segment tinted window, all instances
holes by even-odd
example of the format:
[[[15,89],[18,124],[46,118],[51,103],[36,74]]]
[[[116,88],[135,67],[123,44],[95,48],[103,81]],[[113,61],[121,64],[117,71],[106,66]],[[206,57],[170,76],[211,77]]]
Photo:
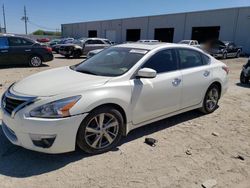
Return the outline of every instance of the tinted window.
[[[29,46],[33,44],[31,41],[24,39],[20,38],[10,37],[9,40],[9,45],[12,46]]]
[[[206,65],[210,64],[211,60],[207,55],[202,54],[203,62],[204,65]]]
[[[94,39],[93,44],[104,44],[104,42],[100,40],[95,40]]]
[[[0,38],[0,49],[8,48],[8,43],[7,38]]]
[[[28,46],[33,45],[33,42],[30,41],[25,39],[22,39],[22,43],[24,46]]]
[[[175,55],[174,50],[162,50],[151,57],[143,66],[143,68],[149,68],[154,69],[157,73],[161,73],[166,72],[177,70],[177,68],[178,68],[176,59]]]
[[[193,50],[181,49],[180,49],[178,50],[179,54],[180,62],[180,66],[182,69],[195,67],[203,65],[203,60],[202,62],[201,54],[198,52]]]

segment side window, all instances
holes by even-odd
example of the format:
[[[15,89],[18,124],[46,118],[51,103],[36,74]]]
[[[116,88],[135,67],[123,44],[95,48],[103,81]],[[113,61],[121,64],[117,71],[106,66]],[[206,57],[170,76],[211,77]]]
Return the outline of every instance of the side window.
[[[34,44],[30,41],[25,39],[22,39],[22,45],[25,46],[30,46]]]
[[[211,60],[207,55],[202,54],[203,64],[206,65],[210,64]]]
[[[22,43],[22,39],[20,38],[11,37],[7,39],[9,40],[9,46],[13,47],[18,46],[22,46],[23,44]]]
[[[166,72],[173,71],[178,69],[178,65],[176,59],[176,58],[174,50],[162,50],[154,55],[144,64],[142,68],[149,68],[154,69],[157,73],[161,73]]]
[[[13,37],[10,37],[9,40],[9,45],[13,47],[18,46],[29,46],[33,45],[33,42],[30,41],[25,39]]]
[[[0,49],[3,49],[8,48],[8,42],[7,38],[1,37],[0,38]]]
[[[93,44],[104,44],[104,42],[100,40],[93,40]]]
[[[89,40],[84,43],[86,44],[94,44],[93,41],[94,40]]]
[[[179,54],[180,64],[181,69],[196,67],[204,65],[203,64],[203,60],[202,62],[201,54],[199,52],[192,50],[184,49],[180,49],[178,50]]]

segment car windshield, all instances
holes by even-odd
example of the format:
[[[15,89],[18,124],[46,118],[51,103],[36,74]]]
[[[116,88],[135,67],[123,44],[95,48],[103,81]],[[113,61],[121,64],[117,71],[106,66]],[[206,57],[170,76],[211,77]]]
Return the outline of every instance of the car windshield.
[[[112,77],[121,75],[125,73],[126,72],[138,62],[148,51],[143,49],[124,48],[120,47],[113,47],[106,49],[96,55],[76,66],[71,68],[79,72],[96,75],[103,76],[110,76]]]

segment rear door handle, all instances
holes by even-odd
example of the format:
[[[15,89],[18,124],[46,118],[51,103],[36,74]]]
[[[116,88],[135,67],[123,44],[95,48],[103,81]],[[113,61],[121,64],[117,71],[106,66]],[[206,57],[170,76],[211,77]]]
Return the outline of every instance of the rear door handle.
[[[30,52],[32,50],[30,49],[26,49],[25,52]]]
[[[208,77],[210,75],[210,71],[206,71],[202,74],[206,77]]]
[[[7,50],[1,50],[1,53],[7,53],[9,51]]]
[[[172,85],[176,87],[181,83],[181,79],[177,78],[176,78],[172,81]]]

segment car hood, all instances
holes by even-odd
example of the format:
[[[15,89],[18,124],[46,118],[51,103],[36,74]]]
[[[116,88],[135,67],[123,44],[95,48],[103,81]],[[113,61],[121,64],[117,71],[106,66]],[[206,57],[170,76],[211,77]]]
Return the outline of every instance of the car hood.
[[[11,89],[14,93],[31,96],[42,96],[40,97],[51,96],[66,93],[74,91],[81,91],[103,85],[112,78],[110,77],[106,77],[98,76],[77,72],[68,67],[59,68],[53,69],[35,74],[28,77],[14,84]]]

